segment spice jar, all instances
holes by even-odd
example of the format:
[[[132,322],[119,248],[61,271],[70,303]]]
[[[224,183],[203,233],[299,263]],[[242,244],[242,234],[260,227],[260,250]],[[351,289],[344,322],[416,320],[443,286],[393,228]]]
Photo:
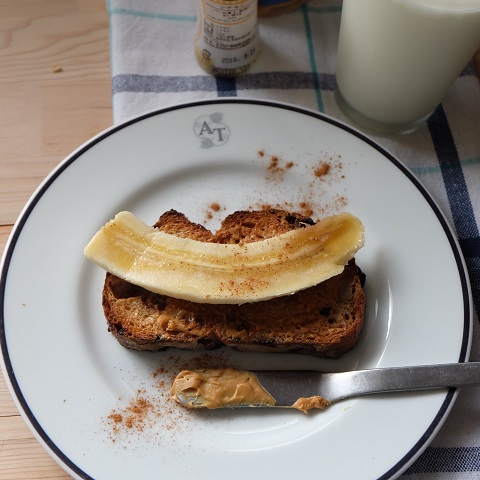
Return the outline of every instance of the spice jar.
[[[200,65],[210,74],[222,77],[231,77],[239,75],[247,71],[251,66],[258,54],[259,46],[258,26],[257,22],[258,12],[258,0],[198,0],[198,22],[197,33],[195,37],[195,55]]]
[[[258,15],[263,17],[277,15],[291,10],[296,8],[301,5],[306,3],[309,0],[258,0]]]

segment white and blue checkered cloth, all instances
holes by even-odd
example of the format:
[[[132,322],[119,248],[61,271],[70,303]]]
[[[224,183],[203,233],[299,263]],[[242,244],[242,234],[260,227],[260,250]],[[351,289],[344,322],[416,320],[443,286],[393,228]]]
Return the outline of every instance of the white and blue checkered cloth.
[[[237,79],[218,79],[206,74],[197,63],[193,50],[193,39],[196,26],[197,0],[107,0],[111,27],[111,51],[114,122],[119,123],[147,111],[183,102],[221,97],[261,98],[290,103],[320,111],[347,122],[338,108],[334,99],[336,51],[341,11],[341,0],[314,0],[293,11],[279,16],[259,19],[263,51],[251,71]],[[470,63],[455,83],[447,96],[424,127],[410,135],[392,139],[374,138],[408,165],[429,191],[454,227],[466,260],[472,286],[474,305],[474,334],[471,360],[480,361],[479,335],[480,287],[480,83]],[[480,479],[480,390],[464,388],[445,424],[432,443],[419,458],[400,478],[410,480]]]

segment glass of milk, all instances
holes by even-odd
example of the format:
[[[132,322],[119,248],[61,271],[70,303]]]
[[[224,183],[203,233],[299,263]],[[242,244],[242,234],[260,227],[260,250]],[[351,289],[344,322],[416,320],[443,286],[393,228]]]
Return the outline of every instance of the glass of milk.
[[[480,0],[343,0],[337,59],[336,77],[337,83],[336,96],[338,104],[346,115],[364,129],[381,134],[408,133],[419,127],[432,113],[480,45]]]

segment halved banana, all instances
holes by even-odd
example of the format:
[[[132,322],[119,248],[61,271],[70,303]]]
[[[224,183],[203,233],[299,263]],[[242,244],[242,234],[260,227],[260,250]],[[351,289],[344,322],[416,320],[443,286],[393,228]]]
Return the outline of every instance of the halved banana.
[[[346,264],[364,244],[364,229],[359,219],[351,214],[345,213],[325,218],[314,225],[294,230],[272,238],[242,245],[209,243],[174,236],[148,226],[130,212],[121,212],[96,233],[84,250],[86,256],[105,270],[129,282],[153,292],[199,303],[212,303],[237,304],[267,300],[274,297],[288,295],[317,284],[342,272]]]

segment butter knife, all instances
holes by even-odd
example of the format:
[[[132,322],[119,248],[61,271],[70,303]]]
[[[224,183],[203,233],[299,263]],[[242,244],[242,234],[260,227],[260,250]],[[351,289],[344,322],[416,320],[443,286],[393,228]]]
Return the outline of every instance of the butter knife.
[[[173,397],[180,403],[190,408],[214,408],[252,406],[259,407],[288,407],[306,411],[315,408],[323,408],[332,403],[348,398],[379,393],[439,389],[480,385],[480,362],[441,364],[380,368],[334,373],[327,373],[310,370],[253,370],[249,372],[229,369],[196,370],[208,381],[208,373],[215,372],[220,397],[223,394],[223,401],[218,402],[212,407],[202,397],[204,389],[184,391]],[[255,401],[247,398],[233,397],[231,393],[241,386],[240,381],[226,392],[222,392],[223,380],[218,376],[221,371],[228,371],[230,383],[235,383],[235,372],[250,375],[253,381],[257,380],[261,388],[273,398],[273,402]],[[309,399],[320,399],[324,401],[309,403]],[[241,381],[245,384],[245,375]],[[299,399],[305,401],[299,403]]]

